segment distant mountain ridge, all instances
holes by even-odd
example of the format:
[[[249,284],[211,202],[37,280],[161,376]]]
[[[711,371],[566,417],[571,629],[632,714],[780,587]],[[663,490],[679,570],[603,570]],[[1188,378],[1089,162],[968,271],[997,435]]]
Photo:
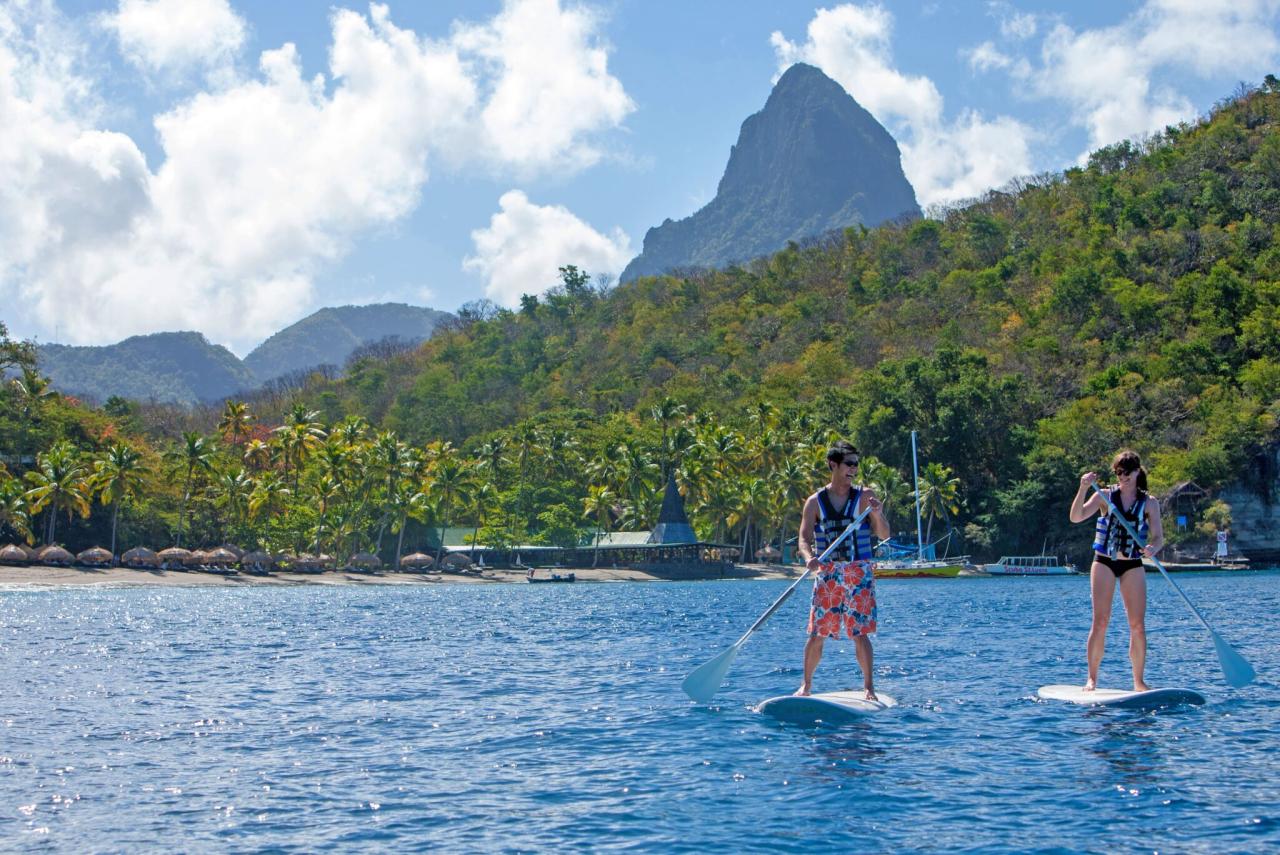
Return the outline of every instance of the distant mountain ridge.
[[[183,331],[134,336],[112,345],[103,346],[39,345],[38,364],[57,391],[101,402],[114,395],[145,401],[188,402],[216,399],[259,385],[252,373],[236,356],[223,346],[212,344],[199,332]]]
[[[790,241],[800,241],[855,224],[872,226],[901,217],[918,218],[921,214],[914,192],[902,171],[899,148],[890,134],[837,83],[811,65],[797,64],[790,67],[777,82],[763,109],[745,120],[714,199],[690,217],[651,228],[645,236],[642,253],[630,262],[619,278],[623,282],[680,268],[723,266],[776,252]]]
[[[453,316],[446,312],[400,303],[384,303],[359,306],[326,307],[272,335],[245,357],[244,364],[261,383],[292,372],[326,364],[342,366],[353,352],[362,345],[393,337],[408,343],[418,343],[428,338],[442,322]]]
[[[442,322],[452,317],[448,312],[396,303],[324,308],[269,337],[242,361],[223,346],[210,343],[200,332],[166,332],[132,337],[107,346],[39,345],[39,365],[57,391],[101,402],[114,395],[137,400],[188,403],[216,400],[253,389],[280,376],[326,364],[342,367],[357,348],[391,337],[412,345],[427,339]]]

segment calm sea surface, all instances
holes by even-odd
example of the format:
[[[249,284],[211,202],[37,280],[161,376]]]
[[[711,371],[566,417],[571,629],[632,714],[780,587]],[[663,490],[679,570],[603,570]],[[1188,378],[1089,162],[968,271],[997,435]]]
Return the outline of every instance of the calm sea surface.
[[[745,647],[714,706],[695,706],[679,690],[683,675],[732,643],[787,585],[771,582],[254,589],[67,589],[0,593],[0,849],[32,851],[550,851],[558,848],[649,851],[1280,851],[1280,704],[1277,627],[1280,574],[1182,575],[1178,580],[1217,630],[1258,667],[1260,682],[1237,692],[1224,685],[1208,636],[1162,578],[1150,578],[1151,683],[1200,687],[1209,705],[1154,714],[1094,710],[1033,699],[1039,684],[1082,681],[1089,606],[1085,579],[885,580],[879,584],[878,684],[904,706],[834,731],[779,726],[750,710],[752,704],[797,686],[807,596],[795,596]],[[851,643],[829,643],[816,688],[849,688],[858,680]],[[1125,687],[1125,635],[1118,601],[1102,683]]]

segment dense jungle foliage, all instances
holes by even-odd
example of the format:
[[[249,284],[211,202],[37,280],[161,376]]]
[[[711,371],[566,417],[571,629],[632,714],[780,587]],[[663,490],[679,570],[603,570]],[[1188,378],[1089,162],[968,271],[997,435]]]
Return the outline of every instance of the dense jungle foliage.
[[[666,469],[673,470],[701,537],[753,547],[793,534],[802,497],[821,482],[825,443],[846,435],[864,451],[864,478],[887,493],[895,530],[912,528],[910,431],[918,430],[927,525],[956,533],[950,548],[981,554],[1087,549],[1089,533],[1066,522],[1066,509],[1081,471],[1103,466],[1121,446],[1141,452],[1158,494],[1188,479],[1211,491],[1242,478],[1264,492],[1274,475],[1263,468],[1280,419],[1280,82],[1270,76],[1197,123],[1100,150],[1083,167],[1036,177],[909,224],[841,233],[740,267],[645,278],[611,290],[569,265],[560,286],[512,311],[477,302],[415,352],[357,359],[342,377],[314,376],[217,409],[186,411],[118,400],[92,412],[44,389],[34,371],[22,371],[23,345],[5,340],[5,359],[23,378],[5,388],[0,424],[4,539],[18,533],[82,544],[107,541],[113,509],[120,508],[121,545],[224,542],[336,553],[365,548],[427,547],[444,525],[474,529],[483,543],[587,543],[597,529],[643,529],[653,525]],[[104,494],[103,457],[116,445],[137,449],[140,469],[134,486]],[[71,467],[100,499],[79,505],[64,470]]]

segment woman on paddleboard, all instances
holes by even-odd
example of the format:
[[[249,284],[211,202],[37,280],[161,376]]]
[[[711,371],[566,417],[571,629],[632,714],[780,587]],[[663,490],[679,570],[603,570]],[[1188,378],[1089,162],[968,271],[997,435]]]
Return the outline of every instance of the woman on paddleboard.
[[[867,700],[876,700],[872,676],[873,652],[869,636],[876,631],[876,607],[870,534],[873,530],[879,539],[889,538],[889,528],[881,503],[870,489],[853,484],[859,462],[859,453],[851,443],[841,440],[833,444],[826,455],[831,475],[829,483],[807,499],[803,509],[797,551],[808,569],[816,573],[803,665],[803,682],[796,695],[810,695],[813,675],[820,661],[826,637],[838,637],[842,630],[855,642],[857,659],[862,671]],[[841,543],[825,563],[818,563],[818,557],[862,511],[869,508],[870,512],[863,519],[858,529]]]
[[[1087,642],[1088,674],[1084,689],[1089,692],[1096,688],[1099,668],[1105,650],[1105,637],[1111,614],[1115,590],[1118,584],[1131,632],[1129,650],[1135,692],[1149,689],[1144,680],[1146,649],[1145,621],[1146,589],[1142,558],[1155,556],[1164,545],[1159,501],[1147,493],[1147,475],[1136,452],[1125,450],[1116,455],[1111,468],[1119,483],[1115,486],[1089,495],[1090,487],[1097,482],[1097,474],[1089,471],[1082,476],[1070,510],[1070,518],[1073,523],[1086,521],[1096,513],[1100,515],[1095,529],[1094,560],[1091,566],[1092,623]],[[1138,535],[1137,542],[1121,523],[1113,519],[1102,492]]]

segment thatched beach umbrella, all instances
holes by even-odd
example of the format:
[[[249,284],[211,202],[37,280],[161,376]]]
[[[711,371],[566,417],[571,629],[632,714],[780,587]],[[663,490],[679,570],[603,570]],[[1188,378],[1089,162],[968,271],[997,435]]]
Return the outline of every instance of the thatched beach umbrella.
[[[36,562],[38,559],[38,554],[39,550],[37,548],[24,544],[17,544],[18,548],[22,549],[26,555],[28,562]]]
[[[228,543],[220,546],[216,549],[225,550],[231,552],[237,561],[241,559],[245,553],[245,550],[233,544]]]
[[[37,553],[37,560],[42,564],[49,566],[69,566],[74,562],[75,558],[70,552],[60,546],[52,545],[41,548]]]
[[[234,552],[222,547],[218,547],[206,553],[206,564],[221,566],[231,565],[237,563],[238,557]]]
[[[447,553],[441,560],[441,567],[445,568],[463,570],[471,567],[472,563],[468,556],[462,553]]]
[[[295,557],[290,561],[290,569],[299,572],[318,572],[323,569],[322,561],[316,556],[309,554],[303,554]]]
[[[78,563],[85,566],[110,566],[113,560],[113,557],[111,552],[101,547],[95,546],[81,552],[75,557]]]
[[[337,559],[331,555],[322,553],[316,556],[316,560],[320,566],[321,569],[334,569],[337,565]]]
[[[185,569],[187,560],[192,554],[190,551],[179,547],[173,547],[162,550],[158,554],[162,568],[167,570],[174,569]]]
[[[402,558],[400,564],[402,570],[414,570],[419,571],[431,568],[435,562],[432,556],[419,552],[415,552]]]
[[[155,552],[145,547],[136,547],[125,552],[120,560],[123,566],[140,569],[158,568],[162,561]]]
[[[256,550],[242,555],[239,561],[241,570],[255,575],[265,575],[276,565],[277,561],[271,554],[260,550]]]
[[[185,560],[185,564],[189,567],[197,567],[202,566],[208,563],[209,554],[206,550],[198,549],[192,551]]]
[[[26,551],[19,546],[11,544],[0,548],[0,564],[19,564],[24,565],[28,563],[30,559]]]
[[[775,561],[781,556],[780,551],[771,545],[767,544],[755,552],[756,561],[767,563]]]
[[[348,562],[350,566],[359,568],[372,570],[381,568],[382,564],[381,560],[374,554],[367,552],[358,552],[350,557]]]

